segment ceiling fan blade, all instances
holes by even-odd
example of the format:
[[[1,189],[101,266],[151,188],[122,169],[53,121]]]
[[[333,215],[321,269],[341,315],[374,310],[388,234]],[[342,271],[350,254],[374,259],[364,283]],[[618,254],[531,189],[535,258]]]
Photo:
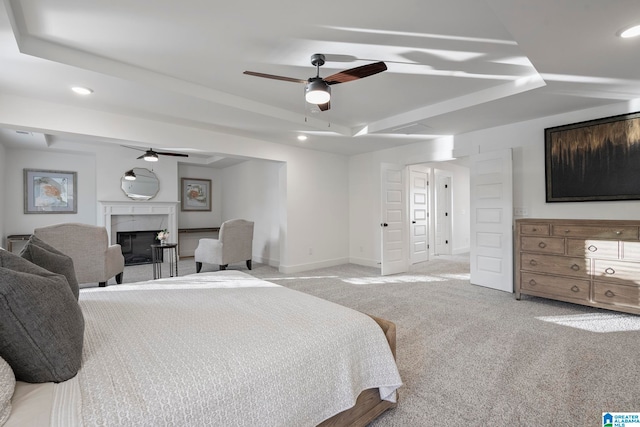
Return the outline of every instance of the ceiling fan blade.
[[[121,143],[121,147],[132,149],[140,151],[147,151],[147,150],[143,148],[135,147],[126,145],[122,145]]]
[[[143,159],[145,157],[146,153],[142,155],[137,158],[138,159]]]
[[[325,82],[330,85],[347,82],[370,76],[387,70],[387,66],[383,61],[378,62],[346,70],[340,72],[324,78]]]
[[[284,81],[298,83],[307,83],[307,80],[293,78],[287,77],[268,74],[256,72],[248,71],[244,71],[243,74],[259,77],[267,78],[272,79]]]
[[[318,104],[319,109],[322,111],[326,111],[330,109],[330,102],[328,102],[324,104]]]
[[[188,154],[179,153],[169,152],[163,152],[155,151],[156,154],[161,155],[173,156],[184,157],[188,157]]]

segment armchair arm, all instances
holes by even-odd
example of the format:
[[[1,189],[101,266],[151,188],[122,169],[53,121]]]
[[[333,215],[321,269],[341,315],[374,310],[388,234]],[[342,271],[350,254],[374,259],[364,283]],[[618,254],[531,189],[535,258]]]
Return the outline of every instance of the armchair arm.
[[[217,239],[210,239],[204,238],[199,240],[199,243],[194,253],[194,261],[211,264],[222,264],[222,242]]]
[[[121,250],[121,246],[119,244],[115,244],[107,247],[106,254],[106,273],[107,279],[120,273],[124,270],[124,257]]]

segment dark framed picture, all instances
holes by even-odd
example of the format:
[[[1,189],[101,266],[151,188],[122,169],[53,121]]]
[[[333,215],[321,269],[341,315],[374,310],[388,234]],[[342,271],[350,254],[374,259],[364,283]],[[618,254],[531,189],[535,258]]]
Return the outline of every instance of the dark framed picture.
[[[545,156],[546,202],[573,202],[627,200],[640,200],[640,112],[621,115],[545,129]]]
[[[209,179],[181,178],[181,191],[182,195],[181,200],[181,211],[211,211],[211,180]]]
[[[24,214],[31,214],[77,213],[77,172],[46,170],[24,169]]]

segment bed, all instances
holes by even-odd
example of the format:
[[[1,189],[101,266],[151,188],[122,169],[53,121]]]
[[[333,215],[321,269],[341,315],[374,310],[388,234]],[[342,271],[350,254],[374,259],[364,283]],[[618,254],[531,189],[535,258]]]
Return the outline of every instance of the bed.
[[[222,271],[100,288],[81,289],[78,301],[85,321],[81,368],[73,378],[59,383],[32,384],[18,381],[13,395],[11,414],[5,426],[92,426],[96,425],[171,426],[187,425],[210,426],[329,426],[366,425],[384,411],[396,405],[398,389],[402,384],[395,361],[395,326],[390,322],[256,278],[240,271]]]

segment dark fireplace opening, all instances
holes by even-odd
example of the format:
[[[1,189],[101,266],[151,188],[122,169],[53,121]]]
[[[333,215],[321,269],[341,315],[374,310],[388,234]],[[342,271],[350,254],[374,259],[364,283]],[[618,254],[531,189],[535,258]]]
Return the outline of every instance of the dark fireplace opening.
[[[125,265],[132,265],[151,264],[152,260],[151,249],[150,245],[157,244],[161,242],[157,239],[157,235],[160,230],[149,230],[145,231],[136,231],[116,232],[117,243],[121,245],[121,249],[125,260]],[[159,260],[162,263],[162,252],[158,252]]]

